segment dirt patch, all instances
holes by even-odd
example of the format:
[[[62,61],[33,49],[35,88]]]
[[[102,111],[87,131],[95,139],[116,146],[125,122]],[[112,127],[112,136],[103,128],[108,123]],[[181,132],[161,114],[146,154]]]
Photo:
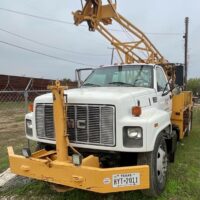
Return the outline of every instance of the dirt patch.
[[[31,182],[31,179],[20,176],[18,176],[10,172],[10,169],[7,169],[6,171],[1,174],[0,175],[0,191],[2,192],[7,191],[12,188],[18,187],[22,187]]]
[[[4,185],[5,187],[7,183],[16,177],[16,175],[10,172],[10,169],[8,169],[1,174],[0,175],[0,189],[1,191],[3,187],[4,190]]]
[[[11,113],[5,110],[0,110],[0,134],[3,133],[5,132],[3,131],[12,131],[16,129],[17,128],[22,128],[24,124],[24,113],[14,109]],[[19,120],[20,119],[22,120]]]

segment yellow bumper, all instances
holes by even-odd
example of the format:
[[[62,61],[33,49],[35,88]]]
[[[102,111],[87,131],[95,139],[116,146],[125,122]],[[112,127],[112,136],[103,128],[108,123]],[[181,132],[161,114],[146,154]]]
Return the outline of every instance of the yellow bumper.
[[[91,156],[88,157],[83,160],[83,164],[80,166],[76,166],[69,162],[60,162],[56,160],[56,154],[53,152],[47,152],[43,150],[39,152],[36,152],[36,154],[29,158],[25,158],[24,156],[15,155],[12,147],[8,147],[8,152],[10,164],[11,171],[15,174],[40,180],[75,188],[91,191],[99,193],[108,193],[115,192],[136,190],[145,189],[149,189],[149,166],[145,165],[141,166],[119,167],[115,168],[99,168],[99,162],[97,157]],[[132,183],[131,185],[122,184],[116,186],[114,182],[114,177],[118,177],[117,174],[121,177],[128,177],[116,181],[127,181],[131,174],[135,174],[139,175],[139,182],[136,184]],[[50,158],[55,158],[54,160]]]

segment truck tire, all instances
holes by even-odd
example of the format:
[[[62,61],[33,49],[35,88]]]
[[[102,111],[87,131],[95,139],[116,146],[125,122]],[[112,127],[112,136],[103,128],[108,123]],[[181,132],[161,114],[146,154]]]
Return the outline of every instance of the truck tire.
[[[167,177],[167,167],[168,163],[167,154],[167,148],[166,143],[164,139],[162,134],[159,134],[157,138],[155,143],[154,150],[151,152],[144,153],[138,154],[138,165],[145,165],[145,164],[149,165],[150,177],[150,188],[146,190],[142,190],[143,193],[148,196],[157,197],[164,191],[166,183]]]
[[[172,145],[171,148],[172,148],[168,153],[168,161],[170,162],[174,162],[175,160],[175,155],[177,148],[178,137],[178,133],[174,130],[173,131]]]
[[[39,151],[40,150],[45,149],[45,145],[43,143],[39,142],[37,142],[35,149],[35,151]]]
[[[43,149],[48,150],[46,151],[53,150],[54,149],[52,145],[51,147],[51,145],[39,142],[38,142],[35,148],[35,151],[38,151]]]

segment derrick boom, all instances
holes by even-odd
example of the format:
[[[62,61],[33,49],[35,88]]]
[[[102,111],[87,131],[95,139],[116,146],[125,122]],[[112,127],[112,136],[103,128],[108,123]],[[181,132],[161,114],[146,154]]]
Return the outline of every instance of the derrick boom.
[[[126,64],[135,63],[144,63],[149,64],[147,63],[164,64],[166,67],[167,61],[156,48],[141,30],[140,30],[135,26],[116,11],[117,4],[111,2],[113,1],[108,0],[108,4],[103,5],[101,0],[87,0],[82,10],[79,10],[73,13],[74,17],[74,21],[77,26],[83,22],[87,22],[90,31],[97,31],[103,35],[115,48],[117,52],[122,63],[128,63]],[[122,28],[129,38],[128,42],[121,39],[121,38],[114,35],[111,30],[106,27],[114,22],[118,23]]]

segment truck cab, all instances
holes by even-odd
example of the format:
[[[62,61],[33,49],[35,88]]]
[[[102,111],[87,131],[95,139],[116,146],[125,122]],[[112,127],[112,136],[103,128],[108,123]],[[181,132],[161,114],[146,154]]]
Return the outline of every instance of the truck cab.
[[[68,130],[70,141],[72,145],[79,148],[123,152],[145,152],[153,150],[155,141],[158,134],[163,130],[167,128],[171,131],[171,121],[170,121],[172,110],[172,97],[167,78],[163,69],[157,65],[120,65],[101,67],[93,70],[91,74],[86,79],[80,88],[64,91],[68,99],[67,120]],[[34,112],[30,113],[26,115],[26,134],[27,138],[45,144],[55,144],[54,135],[52,96],[51,94],[46,94],[36,98],[34,102]],[[134,113],[138,109],[140,114]]]

